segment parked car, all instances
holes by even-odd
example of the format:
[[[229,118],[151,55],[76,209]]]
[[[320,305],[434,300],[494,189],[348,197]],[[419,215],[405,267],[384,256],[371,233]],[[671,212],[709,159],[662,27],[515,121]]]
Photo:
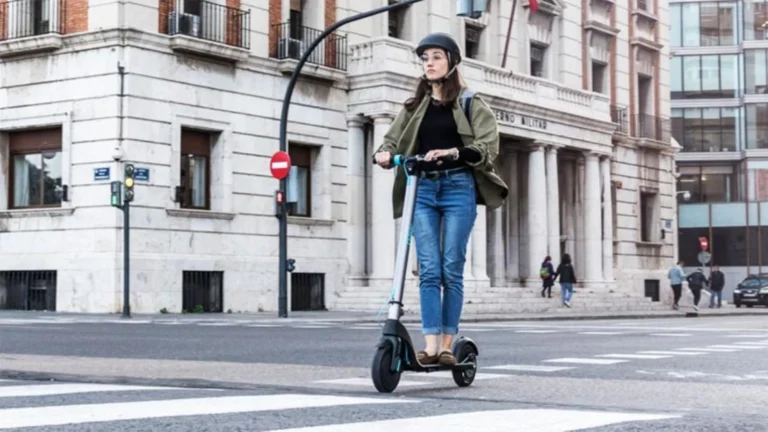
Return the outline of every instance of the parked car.
[[[755,275],[750,275],[740,282],[733,292],[733,302],[738,308],[743,304],[750,308],[756,305],[760,305],[768,307],[768,274],[762,274]]]

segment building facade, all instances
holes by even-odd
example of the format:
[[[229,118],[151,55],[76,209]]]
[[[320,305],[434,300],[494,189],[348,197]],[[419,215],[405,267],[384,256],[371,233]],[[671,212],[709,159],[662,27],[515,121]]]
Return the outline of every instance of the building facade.
[[[676,155],[679,210],[679,255],[689,271],[701,266],[698,256],[700,251],[699,238],[704,237],[708,240],[710,259],[705,265],[718,264],[726,275],[726,293],[730,291],[749,274],[768,272],[768,148],[768,26],[768,1],[741,0],[712,3],[702,2],[674,2],[670,4],[671,86],[673,136],[683,149]],[[691,195],[687,201],[682,197],[685,190]]]
[[[278,148],[278,126],[285,87],[297,60],[321,29],[352,14],[383,5],[386,0],[160,0],[135,3],[80,0],[14,0],[0,2],[0,257],[0,307],[117,313],[122,307],[122,213],[110,204],[110,181],[121,180],[125,162],[137,167],[137,183],[131,211],[131,311],[275,311],[278,303],[278,246],[274,202],[277,181],[270,177],[269,158]],[[293,203],[288,228],[289,257],[297,261],[290,279],[289,310],[377,308],[386,303],[392,276],[397,226],[391,215],[392,172],[372,167],[369,158],[417,82],[421,69],[412,48],[427,32],[450,32],[463,46],[466,59],[460,70],[469,84],[496,112],[502,137],[497,169],[511,187],[506,206],[490,213],[480,206],[467,263],[467,301],[490,309],[526,286],[539,286],[538,268],[545,255],[572,254],[582,290],[604,296],[618,292],[641,301],[666,287],[666,272],[676,250],[673,163],[676,150],[670,139],[666,0],[541,0],[533,13],[527,1],[492,0],[483,19],[456,18],[454,2],[427,0],[399,11],[359,21],[337,32],[313,50],[294,93],[287,127],[292,165],[287,198]]]

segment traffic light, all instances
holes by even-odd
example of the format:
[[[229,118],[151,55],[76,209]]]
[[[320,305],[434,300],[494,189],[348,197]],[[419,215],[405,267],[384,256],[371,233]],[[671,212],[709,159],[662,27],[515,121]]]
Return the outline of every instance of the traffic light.
[[[120,181],[112,181],[111,184],[111,205],[114,207],[121,207],[122,185]]]
[[[133,201],[134,195],[133,189],[135,181],[134,178],[135,171],[135,167],[131,164],[127,164],[125,167],[124,172],[125,199],[126,203],[127,202]]]

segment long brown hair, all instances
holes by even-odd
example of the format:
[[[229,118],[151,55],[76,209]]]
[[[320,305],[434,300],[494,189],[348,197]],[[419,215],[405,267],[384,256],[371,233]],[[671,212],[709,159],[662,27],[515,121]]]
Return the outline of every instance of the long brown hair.
[[[462,86],[462,81],[457,67],[446,80],[442,83],[441,100],[439,104],[443,106],[452,105],[458,97]],[[420,78],[414,95],[404,103],[405,108],[409,111],[415,110],[426,96],[430,95],[432,90],[431,85],[428,80]]]

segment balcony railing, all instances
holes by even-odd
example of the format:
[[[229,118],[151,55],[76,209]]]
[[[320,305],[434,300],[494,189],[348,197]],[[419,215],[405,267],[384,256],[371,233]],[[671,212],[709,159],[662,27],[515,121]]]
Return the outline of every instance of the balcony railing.
[[[618,126],[616,132],[619,133],[628,134],[629,130],[628,123],[629,117],[627,108],[622,106],[611,105],[611,121]]]
[[[64,34],[64,20],[65,0],[11,0],[0,4],[0,40],[8,40],[48,34]]]
[[[665,143],[670,143],[671,139],[671,123],[669,119],[657,117],[646,114],[639,114],[635,116],[635,136],[639,138],[651,139],[657,141]]]
[[[319,36],[322,31],[317,29],[302,26],[296,23],[286,22],[278,25],[278,33],[276,54],[278,59],[290,59],[299,60],[311,44],[314,39]],[[347,71],[347,37],[331,34],[318,45],[309,56],[307,63],[323,66],[334,69]]]
[[[218,4],[204,0],[178,0],[175,5],[175,9],[168,12],[168,35],[184,35],[246,49],[250,49],[250,12]]]

